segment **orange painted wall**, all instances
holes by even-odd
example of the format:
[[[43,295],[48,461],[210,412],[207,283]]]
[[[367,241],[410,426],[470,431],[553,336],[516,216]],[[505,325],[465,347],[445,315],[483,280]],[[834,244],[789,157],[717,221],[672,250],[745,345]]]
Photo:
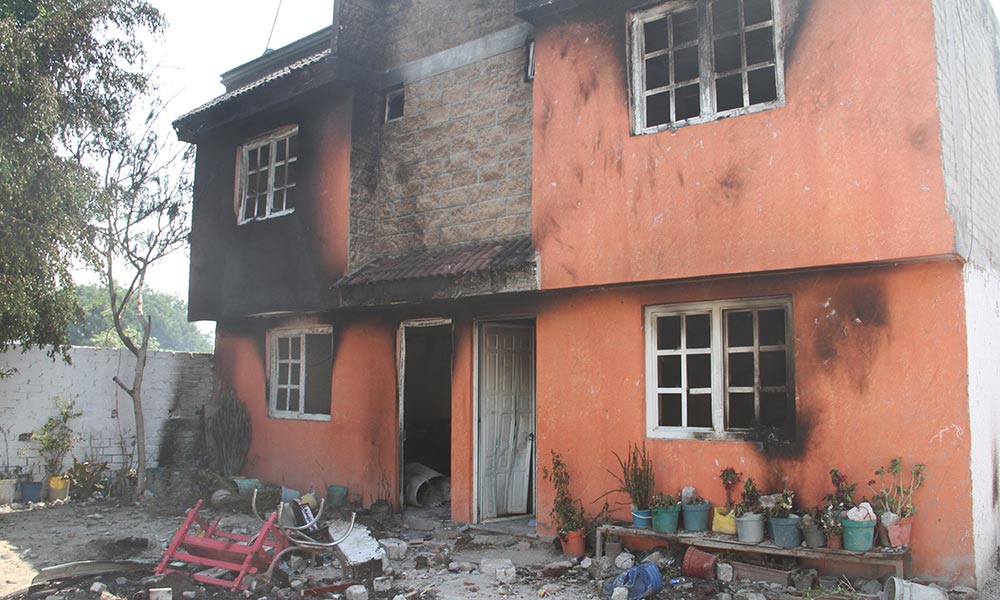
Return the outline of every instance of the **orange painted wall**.
[[[899,454],[907,465],[926,463],[928,479],[915,498],[920,511],[913,534],[913,566],[917,574],[958,575],[970,579],[974,573],[969,468],[968,410],[961,265],[956,262],[936,262],[897,267],[830,271],[787,276],[736,278],[721,281],[565,293],[541,303],[537,315],[537,373],[538,459],[545,464],[552,449],[563,454],[572,475],[572,491],[595,513],[601,503],[589,504],[614,484],[606,469],[615,466],[612,450],[624,455],[629,442],[640,443],[645,439],[645,400],[643,307],[654,304],[790,294],[793,304],[798,427],[803,448],[785,457],[767,457],[756,444],[736,442],[646,440],[656,468],[657,489],[672,493],[689,484],[718,506],[725,498],[717,473],[728,464],[758,481],[766,491],[794,488],[802,505],[815,506],[831,488],[828,471],[837,467],[859,484],[859,495],[870,494],[866,483],[877,466]],[[544,480],[539,491],[539,521],[547,521],[553,497],[552,489]],[[627,507],[617,506],[615,517],[628,518]],[[615,494],[611,502],[628,500]]]
[[[799,21],[786,23],[788,35],[797,41],[785,56],[786,106],[772,110],[643,136],[630,135],[626,74],[625,9],[615,1],[538,26],[534,91],[533,234],[540,253],[543,288],[668,279],[948,254],[954,249],[954,228],[945,208],[937,98],[933,13],[930,0],[887,0],[880,2],[811,1]]]
[[[347,485],[352,496],[367,505],[379,494],[383,473],[390,487],[392,500],[398,496],[398,431],[395,364],[396,323],[381,318],[365,318],[341,325],[334,322],[335,355],[332,379],[332,420],[328,422],[303,421],[271,418],[267,416],[265,340],[268,328],[326,323],[318,320],[244,321],[238,324],[220,324],[216,336],[216,366],[219,379],[234,390],[235,396],[247,405],[252,420],[253,434],[245,471],[248,475],[301,490],[313,485],[323,495],[330,484]]]

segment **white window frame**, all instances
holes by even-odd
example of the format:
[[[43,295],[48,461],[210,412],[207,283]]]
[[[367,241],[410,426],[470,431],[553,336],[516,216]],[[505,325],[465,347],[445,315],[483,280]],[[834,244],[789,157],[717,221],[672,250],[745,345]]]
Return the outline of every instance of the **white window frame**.
[[[781,43],[780,0],[771,0],[772,18],[769,22],[741,28],[742,32],[771,26],[774,37],[774,58],[776,97],[773,101],[721,111],[716,111],[715,78],[713,72],[714,46],[709,13],[709,0],[671,0],[643,10],[631,12],[629,16],[630,86],[630,97],[632,132],[636,135],[651,134],[666,130],[674,130],[683,126],[709,122],[732,116],[749,114],[784,106],[785,100],[783,49]],[[674,83],[647,92],[645,88],[646,61],[654,56],[645,55],[644,24],[662,18],[671,13],[681,12],[695,7],[699,12],[699,35],[698,40],[701,114],[697,117],[646,127],[646,96],[660,90],[674,87]],[[731,73],[748,71],[744,44],[742,62],[743,66]],[[744,103],[749,104],[748,88],[744,80]]]
[[[646,400],[647,436],[651,438],[668,439],[700,439],[737,441],[756,440],[755,431],[748,429],[726,429],[726,407],[728,384],[726,380],[727,366],[725,341],[725,326],[723,315],[726,311],[733,311],[774,308],[782,308],[785,312],[785,336],[787,395],[791,415],[795,413],[794,335],[792,327],[792,302],[790,296],[772,297],[649,306],[645,308]],[[674,354],[679,352],[659,350],[657,344],[657,317],[680,316],[710,313],[710,347],[708,351],[712,358],[711,387],[697,390],[697,393],[712,393],[712,428],[661,426],[659,422],[659,396],[661,389],[658,384],[657,358],[661,355]],[[682,395],[682,411],[685,403],[686,391]],[[781,434],[794,436],[794,432],[788,431]],[[705,353],[699,349],[694,353]],[[737,394],[744,390],[736,389]]]
[[[402,120],[405,116],[405,88],[401,86],[387,92],[385,95],[384,114],[384,123],[390,123]],[[397,116],[391,116],[391,106],[394,99],[400,98],[403,103],[401,113]]]
[[[269,371],[268,410],[270,417],[277,418],[317,421],[331,421],[331,414],[304,413],[307,370],[306,341],[306,335],[330,335],[333,344],[333,326],[314,326],[312,327],[273,329],[268,331]],[[284,363],[293,363],[292,359],[283,360],[279,359],[278,345],[281,338],[299,338],[300,348],[300,353],[298,361],[299,373],[299,382],[297,386],[289,384],[278,384],[279,364]],[[299,392],[299,406],[297,411],[277,410],[278,390],[281,388],[288,389],[297,388]],[[332,414],[332,397],[330,410]]]
[[[269,219],[293,213],[294,207],[272,212],[272,205],[274,190],[274,171],[276,166],[276,149],[277,143],[298,134],[299,129],[298,125],[291,125],[273,131],[263,136],[254,139],[242,145],[240,149],[239,210],[237,217],[239,226],[251,222]],[[249,218],[244,218],[247,200],[249,152],[264,146],[269,146],[268,187],[267,197],[264,215],[259,215]],[[281,164],[298,163],[299,158],[298,154],[293,159],[286,158]],[[286,184],[282,189],[297,188],[297,181],[288,184],[286,179]]]

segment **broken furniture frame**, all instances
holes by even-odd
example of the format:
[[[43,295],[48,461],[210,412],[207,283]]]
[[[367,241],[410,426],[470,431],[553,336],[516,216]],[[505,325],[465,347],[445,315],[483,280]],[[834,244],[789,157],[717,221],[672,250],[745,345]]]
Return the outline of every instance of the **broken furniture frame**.
[[[208,521],[199,514],[203,501],[199,500],[187,513],[187,517],[174,536],[161,561],[154,570],[157,575],[177,571],[169,566],[172,561],[179,561],[231,572],[234,576],[232,580],[202,573],[194,574],[193,578],[197,581],[227,588],[231,590],[243,589],[246,576],[253,575],[270,568],[277,557],[288,545],[288,540],[276,525],[278,513],[273,513],[263,524],[261,531],[252,537],[221,530],[217,527],[222,517]]]
[[[604,536],[610,534],[615,535],[659,540],[707,549],[744,553],[749,553],[862,564],[872,564],[890,566],[894,568],[896,577],[906,579],[911,570],[911,553],[908,547],[901,551],[885,552],[855,552],[822,548],[780,547],[768,542],[753,544],[707,536],[702,534],[672,534],[656,532],[652,530],[613,525],[602,525],[597,528],[595,556],[603,556],[604,546]]]

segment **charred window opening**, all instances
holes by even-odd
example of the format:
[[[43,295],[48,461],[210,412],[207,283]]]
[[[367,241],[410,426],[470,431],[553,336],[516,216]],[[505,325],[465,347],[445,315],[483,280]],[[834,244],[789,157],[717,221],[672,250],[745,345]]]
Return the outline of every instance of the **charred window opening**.
[[[386,94],[385,119],[386,123],[400,119],[404,116],[405,98],[404,90],[400,88],[389,92]]]
[[[310,328],[277,330],[269,332],[270,344],[269,413],[271,417],[315,420],[329,420],[331,412],[331,386],[333,355],[333,343],[332,328],[328,326]]]
[[[288,214],[294,211],[297,180],[298,148],[298,126],[293,126],[280,129],[247,143],[241,148],[240,173],[240,203],[239,224]]]
[[[790,303],[786,298],[649,307],[646,312],[647,326],[648,430],[650,437],[746,439],[759,429],[794,433],[792,361],[790,322]]]
[[[687,0],[667,3],[632,14],[630,30],[632,55],[632,92],[634,133],[650,133],[682,125],[704,122],[728,116],[753,112],[780,105],[784,101],[783,78],[774,0]]]

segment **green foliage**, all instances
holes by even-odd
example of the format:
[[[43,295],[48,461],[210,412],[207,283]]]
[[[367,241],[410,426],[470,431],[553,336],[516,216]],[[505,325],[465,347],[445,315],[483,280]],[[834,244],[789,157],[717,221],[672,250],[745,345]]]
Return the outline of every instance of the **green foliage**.
[[[108,463],[101,461],[78,461],[74,456],[72,467],[67,471],[66,475],[70,483],[70,496],[74,499],[88,499],[97,492],[105,492],[110,484],[104,474],[108,469]]]
[[[551,468],[543,467],[543,479],[552,482],[555,490],[555,499],[549,516],[553,521],[552,525],[561,535],[586,528],[587,522],[581,500],[572,498],[569,490],[570,480],[570,474],[560,454],[551,450]]]
[[[0,352],[17,342],[26,348],[41,346],[66,357],[68,347],[67,326],[81,317],[69,270],[75,259],[92,258],[86,250],[95,234],[92,224],[98,201],[96,176],[82,164],[90,145],[117,145],[134,98],[148,89],[140,32],[161,30],[163,18],[148,2],[128,0],[5,0],[0,3],[0,146],[0,290]]]
[[[211,352],[213,347],[212,336],[200,332],[195,325],[187,321],[187,304],[183,299],[170,294],[145,289],[143,296],[143,312],[153,318],[155,336],[151,337],[149,348],[190,352]],[[84,312],[84,320],[69,328],[69,342],[73,345],[85,345],[101,347],[121,347],[121,342],[114,329],[107,290],[101,286],[91,285],[81,285],[76,288],[78,300]],[[141,321],[134,304],[127,307],[124,317],[126,332],[137,338],[141,336]]]
[[[747,477],[744,481],[744,489],[741,494],[742,502],[735,504],[735,516],[739,517],[747,514],[760,512],[761,508],[760,503],[761,494],[754,481],[751,477]]]
[[[742,473],[737,472],[733,467],[730,466],[723,469],[720,473],[720,477],[724,486],[726,499],[725,510],[728,512],[734,510],[734,503],[732,499],[732,492],[741,479]]]
[[[654,510],[659,509],[668,509],[678,505],[679,503],[678,499],[674,496],[670,494],[656,493],[650,498],[650,508]]]
[[[820,521],[824,534],[828,537],[842,535],[843,531],[842,518],[842,512],[831,505],[827,505],[823,510],[820,516]]]
[[[879,467],[874,473],[880,480],[873,479],[868,482],[869,487],[874,493],[873,502],[876,513],[880,515],[888,511],[896,514],[902,518],[919,513],[913,502],[913,495],[923,482],[925,465],[917,463],[910,471],[908,483],[904,481],[904,475],[901,457],[893,457],[888,467]]]
[[[854,506],[854,502],[852,497],[856,490],[857,483],[849,484],[847,476],[836,469],[830,469],[831,482],[834,486],[834,493],[825,495],[824,500],[833,505],[834,508],[841,511],[846,511]]]
[[[627,458],[623,460],[617,453],[612,452],[618,462],[621,474],[608,471],[617,480],[618,487],[605,493],[605,496],[611,493],[618,492],[627,494],[637,509],[642,510],[648,509],[654,486],[654,476],[652,462],[648,455],[644,440],[642,446],[634,445],[630,442]]]
[[[788,518],[791,516],[794,506],[795,491],[784,489],[773,506],[769,507],[765,510],[765,514],[769,517],[778,518]]]
[[[74,411],[75,405],[73,401],[67,402],[57,399],[58,415],[49,417],[41,428],[31,434],[31,440],[38,443],[38,451],[42,458],[45,473],[50,477],[62,474],[63,464],[65,457],[72,447],[75,440],[75,434],[69,423],[74,419],[80,417],[83,413]]]

